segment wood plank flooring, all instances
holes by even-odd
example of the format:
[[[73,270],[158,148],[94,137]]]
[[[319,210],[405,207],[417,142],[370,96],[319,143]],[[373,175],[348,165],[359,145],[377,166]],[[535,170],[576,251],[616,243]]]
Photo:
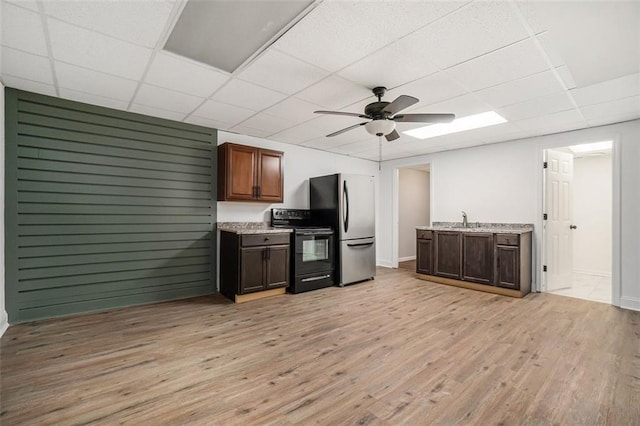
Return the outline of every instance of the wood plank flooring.
[[[4,426],[19,424],[239,424],[320,424],[539,425],[550,424],[583,425],[640,425],[640,313],[622,310],[607,305],[548,294],[531,294],[521,300],[417,280],[409,270],[379,269],[376,280],[341,288],[336,287],[297,295],[282,295],[238,305],[219,297],[199,298],[12,326],[0,340],[0,423]]]

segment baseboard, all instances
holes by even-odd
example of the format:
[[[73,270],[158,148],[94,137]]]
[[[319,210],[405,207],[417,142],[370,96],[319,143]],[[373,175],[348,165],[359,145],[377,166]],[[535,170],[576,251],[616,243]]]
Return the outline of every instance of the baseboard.
[[[389,268],[393,268],[392,262],[391,261],[383,260],[378,260],[376,263],[377,267],[378,266]]]
[[[611,272],[601,271],[592,270],[574,269],[573,272],[575,273],[591,275],[600,276],[604,277],[611,278],[612,275]]]
[[[638,311],[640,311],[640,298],[628,297],[621,297],[620,300],[620,308]]]
[[[416,258],[416,256],[408,256],[406,257],[398,258],[398,262],[402,262],[415,260]]]
[[[1,312],[0,310],[0,338],[4,334],[7,329],[9,325],[8,320],[8,316],[6,312],[7,311],[2,310]]]

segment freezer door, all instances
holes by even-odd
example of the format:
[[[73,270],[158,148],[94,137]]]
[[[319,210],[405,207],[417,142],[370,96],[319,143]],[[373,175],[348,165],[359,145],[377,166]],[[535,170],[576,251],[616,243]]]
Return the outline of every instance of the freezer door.
[[[357,239],[375,236],[375,191],[374,180],[373,176],[340,174],[339,183],[339,216],[340,240]]]
[[[341,241],[340,268],[340,284],[348,284],[372,278],[375,276],[375,238],[366,238],[364,239]]]

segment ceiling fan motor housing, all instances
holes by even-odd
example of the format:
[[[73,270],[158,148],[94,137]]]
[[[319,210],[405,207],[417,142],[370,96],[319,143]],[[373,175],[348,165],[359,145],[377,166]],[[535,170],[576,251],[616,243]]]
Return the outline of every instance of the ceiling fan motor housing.
[[[382,111],[391,102],[379,101],[368,104],[365,108],[365,115],[366,115],[374,119],[387,118],[387,114]]]

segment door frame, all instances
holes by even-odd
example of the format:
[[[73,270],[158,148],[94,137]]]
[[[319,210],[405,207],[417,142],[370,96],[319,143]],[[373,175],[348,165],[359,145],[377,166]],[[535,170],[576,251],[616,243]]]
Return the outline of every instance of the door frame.
[[[620,206],[621,172],[620,135],[616,133],[607,136],[586,138],[577,136],[539,146],[537,155],[538,161],[538,187],[537,201],[538,208],[536,224],[541,231],[534,241],[537,247],[534,247],[538,261],[536,267],[537,276],[541,278],[533,281],[533,290],[539,292],[546,292],[547,285],[546,278],[543,268],[546,262],[547,253],[545,248],[546,236],[543,217],[545,207],[545,193],[546,175],[543,166],[546,150],[607,140],[612,140],[612,266],[612,305],[620,307],[621,283],[621,210]]]
[[[434,199],[434,159],[428,159],[400,165],[393,168],[392,173],[393,180],[392,187],[392,251],[391,268],[398,268],[399,264],[398,256],[399,246],[399,169],[411,168],[417,166],[429,165],[429,223],[425,225],[431,226],[434,213],[433,201]]]

